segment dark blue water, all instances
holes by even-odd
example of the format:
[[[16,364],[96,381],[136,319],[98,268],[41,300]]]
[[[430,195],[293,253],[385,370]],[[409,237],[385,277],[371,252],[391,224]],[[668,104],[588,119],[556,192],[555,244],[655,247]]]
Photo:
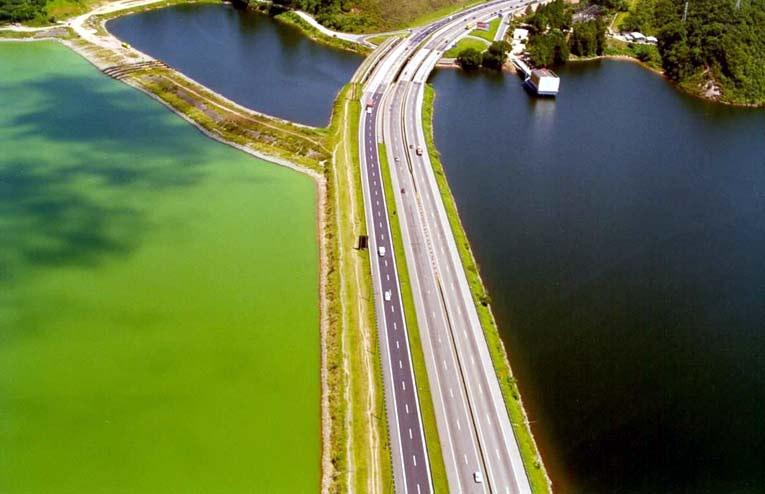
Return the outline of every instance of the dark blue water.
[[[240,104],[254,110],[300,123],[322,127],[329,123],[333,101],[340,88],[347,83],[362,60],[359,56],[315,43],[295,28],[285,25],[266,16],[219,5],[181,5],[118,18],[108,22],[107,27],[110,32],[144,52],[164,62],[204,85]]]
[[[535,100],[525,93],[516,77],[439,70],[431,79],[436,89],[435,136],[463,220],[493,300],[495,312],[557,492],[592,493],[765,493],[765,130],[765,112],[711,105],[681,94],[657,76],[631,63],[598,62],[561,69],[562,91],[557,100]]]

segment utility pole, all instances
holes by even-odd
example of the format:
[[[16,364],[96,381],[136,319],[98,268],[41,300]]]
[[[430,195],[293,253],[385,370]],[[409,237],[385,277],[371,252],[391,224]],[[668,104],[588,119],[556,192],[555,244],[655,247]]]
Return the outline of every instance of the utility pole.
[[[688,8],[689,4],[689,0],[686,0],[684,9],[684,13],[682,18],[682,22],[685,23],[687,18]],[[741,0],[736,0],[739,1]]]

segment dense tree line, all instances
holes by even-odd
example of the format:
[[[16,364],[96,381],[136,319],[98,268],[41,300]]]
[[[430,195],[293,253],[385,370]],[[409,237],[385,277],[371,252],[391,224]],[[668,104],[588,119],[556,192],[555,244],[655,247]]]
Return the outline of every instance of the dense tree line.
[[[539,6],[535,12],[528,10],[526,22],[530,25],[531,31],[529,45],[529,55],[533,64],[537,66],[546,66],[559,65],[565,63],[569,56],[569,50],[567,36],[564,31],[569,30],[572,24],[572,16],[571,11],[562,0],[556,0],[547,4]]]
[[[46,0],[0,0],[0,22],[19,22],[28,20],[45,15]]]
[[[582,22],[575,24],[569,39],[570,52],[575,55],[584,56],[602,55],[604,53],[606,44],[606,38],[605,34],[606,30],[605,25],[600,18],[592,21]]]
[[[466,48],[460,52],[456,60],[461,67],[466,70],[473,70],[482,66],[488,69],[497,70],[501,70],[507,57],[507,53],[510,47],[508,43],[504,41],[494,41],[483,53],[474,48]]]
[[[274,4],[288,8],[292,8],[302,10],[312,15],[323,25],[334,30],[350,32],[359,32],[366,31],[375,26],[375,23],[370,15],[359,8],[360,0],[274,0]]]
[[[658,47],[662,60],[662,65],[667,76],[679,82],[713,80],[720,85],[726,98],[734,101],[748,103],[765,103],[765,0],[742,0],[738,9],[735,0],[692,0],[689,4],[687,18],[683,21],[685,2],[681,0],[656,0],[653,23],[659,40]]]

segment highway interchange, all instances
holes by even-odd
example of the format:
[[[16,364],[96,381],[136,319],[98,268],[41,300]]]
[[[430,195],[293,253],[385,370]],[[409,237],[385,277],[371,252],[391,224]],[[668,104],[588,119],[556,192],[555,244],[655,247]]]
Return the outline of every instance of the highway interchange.
[[[469,32],[468,24],[527,6],[525,2],[501,0],[483,4],[416,30],[399,42],[382,45],[374,69],[365,85],[359,139],[365,208],[370,238],[370,252],[384,377],[386,405],[390,434],[396,493],[427,493],[433,490],[410,352],[380,168],[378,143],[384,143],[391,174],[392,188],[402,236],[426,365],[450,493],[531,493],[530,487],[461,260],[428,155],[421,116],[425,81],[445,50]]]

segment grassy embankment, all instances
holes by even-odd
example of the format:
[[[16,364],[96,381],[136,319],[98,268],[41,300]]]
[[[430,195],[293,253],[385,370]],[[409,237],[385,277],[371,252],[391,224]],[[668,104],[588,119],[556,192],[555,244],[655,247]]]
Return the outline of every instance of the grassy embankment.
[[[489,30],[487,31],[476,29],[470,32],[471,36],[479,37],[486,40],[490,43],[494,41],[494,37],[496,34],[501,23],[502,19],[498,17],[496,17],[489,22]]]
[[[375,45],[378,46],[388,39],[388,38],[402,36],[398,34],[381,34],[383,35],[373,36],[366,38],[366,41]]]
[[[401,293],[414,371],[416,380],[424,430],[434,487],[434,492],[448,492],[448,485],[442,451],[438,434],[433,401],[431,393],[416,315],[413,295],[397,211],[392,185],[385,145],[380,143],[378,148],[385,198],[387,207]]]
[[[483,40],[467,37],[460,40],[455,47],[449,49],[443,54],[443,58],[456,58],[464,49],[473,48],[481,52],[485,51],[489,47],[489,43]]]
[[[345,86],[335,102],[330,130],[330,144],[333,150],[333,167],[327,167],[328,212],[327,244],[332,246],[329,262],[328,296],[330,304],[330,322],[327,340],[329,386],[331,395],[330,410],[333,425],[331,454],[335,472],[333,492],[344,491],[347,485],[352,492],[385,492],[385,486],[392,485],[391,453],[389,448],[380,359],[371,289],[372,283],[368,251],[353,249],[359,236],[366,233],[362,193],[359,171],[358,128],[360,116],[360,86],[352,83]],[[346,424],[346,428],[338,428],[336,424]]]
[[[504,345],[501,338],[489,304],[489,296],[484,286],[466,234],[462,226],[454,199],[448,184],[439,155],[434,143],[432,123],[435,92],[430,85],[426,85],[423,112],[423,124],[429,152],[438,185],[447,213],[474,300],[505,402],[531,485],[534,494],[551,493],[551,486],[528,423],[517,384],[513,376]]]
[[[453,14],[457,12],[482,3],[484,3],[488,0],[480,0],[476,1],[460,2],[447,3],[435,8],[426,9],[422,12],[416,15],[410,20],[403,22],[400,27],[404,28],[415,27],[431,23]],[[421,1],[420,2],[414,1],[413,4],[425,3]]]
[[[311,39],[319,43],[332,47],[354,52],[365,55],[372,51],[367,47],[360,44],[328,36],[321,32],[316,28],[308,23],[294,12],[289,11],[276,15],[274,18],[282,22],[296,27],[300,29]]]

